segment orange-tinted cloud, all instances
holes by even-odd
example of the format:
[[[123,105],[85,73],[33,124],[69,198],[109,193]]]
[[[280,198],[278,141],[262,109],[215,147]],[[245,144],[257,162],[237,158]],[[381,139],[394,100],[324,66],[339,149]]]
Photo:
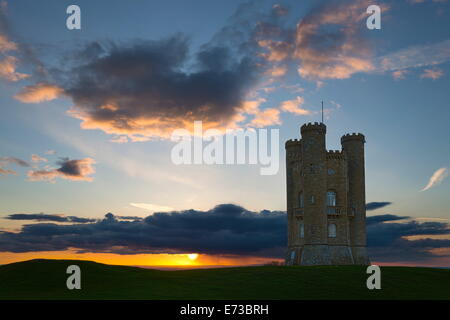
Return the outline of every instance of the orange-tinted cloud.
[[[16,175],[18,174],[14,171],[13,170],[0,168],[0,177],[6,175]]]
[[[409,72],[408,71],[403,69],[404,70],[397,70],[392,72],[392,77],[396,80],[405,79],[405,75]]]
[[[301,107],[304,103],[304,98],[300,96],[298,96],[294,99],[285,101],[280,104],[280,109],[285,112],[288,112],[300,115],[310,115],[311,111],[301,108]]]
[[[264,48],[269,52],[260,54],[268,61],[276,62],[286,60],[289,56],[292,50],[292,46],[293,44],[286,41],[264,40],[260,40],[258,43],[260,47]]]
[[[47,159],[35,154],[32,154],[31,159],[31,161],[35,163],[41,162],[45,162],[49,161]]]
[[[29,77],[29,75],[27,74],[20,73],[16,71],[18,60],[16,57],[12,56],[6,56],[4,59],[0,60],[0,77],[12,82],[15,82]]]
[[[1,0],[0,5],[0,78],[2,78],[12,82],[15,82],[29,77],[30,75],[21,73],[16,71],[19,60],[18,58],[9,54],[11,52],[18,51],[18,47],[16,43],[10,40],[7,34],[7,25],[6,18],[7,2]]]
[[[359,0],[352,2],[328,3],[304,17],[297,26],[296,33],[295,58],[299,59],[300,63],[298,71],[301,76],[308,79],[346,79],[358,72],[368,72],[374,69],[371,59],[371,51],[365,38],[361,37],[358,32],[361,24],[366,17],[366,9],[370,3],[365,0]]]
[[[39,83],[34,85],[30,85],[23,88],[15,97],[18,100],[25,103],[37,103],[45,101],[50,101],[55,99],[59,97],[63,93],[63,89],[62,89],[57,86],[45,83]]]
[[[274,108],[268,108],[263,110],[262,110],[256,114],[254,119],[251,121],[250,125],[251,125],[258,128],[279,124],[281,123],[280,116],[280,112],[278,109]]]
[[[0,34],[0,53],[17,50],[17,44],[9,40],[7,36],[3,34]]]
[[[33,103],[53,99],[62,94],[72,100],[74,105],[68,112],[71,116],[80,119],[82,129],[98,129],[114,136],[113,142],[143,141],[155,138],[170,138],[173,131],[180,128],[189,130],[195,121],[201,120],[205,130],[210,128],[223,129],[236,127],[236,122],[242,120],[242,104],[257,81],[256,73],[261,73],[252,57],[236,57],[228,47],[207,47],[196,54],[194,58],[196,65],[191,68],[188,54],[189,44],[185,37],[179,35],[157,41],[136,41],[126,45],[99,44],[95,42],[84,48],[76,65],[69,73],[61,72],[58,81],[26,87],[15,97],[24,102]]]
[[[439,69],[425,69],[422,75],[421,74],[421,78],[427,78],[435,80],[443,76],[444,73],[443,70]]]
[[[67,158],[65,158],[58,162],[60,166],[59,168],[51,170],[30,170],[27,174],[30,181],[45,181],[54,182],[57,177],[68,180],[77,181],[93,181],[93,177],[89,176],[96,172],[92,164],[95,164],[95,160],[91,158],[87,158],[75,160],[71,160]]]

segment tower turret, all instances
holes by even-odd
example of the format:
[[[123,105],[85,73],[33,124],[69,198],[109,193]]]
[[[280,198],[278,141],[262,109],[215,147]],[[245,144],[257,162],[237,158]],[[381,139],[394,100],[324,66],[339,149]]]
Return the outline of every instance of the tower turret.
[[[343,151],[346,155],[348,167],[348,210],[350,218],[350,243],[353,257],[355,264],[368,265],[369,261],[366,248],[366,230],[365,221],[366,217],[365,200],[365,182],[364,147],[365,139],[364,135],[354,133],[342,136],[341,141]]]
[[[301,259],[301,264],[305,265],[326,264],[330,264],[330,255],[327,243],[327,225],[326,202],[327,178],[327,154],[325,137],[326,133],[326,126],[322,123],[307,123],[301,127],[302,145],[301,175],[303,183],[303,190],[299,190],[302,194],[303,198],[304,211],[303,215],[304,227],[304,246]]]

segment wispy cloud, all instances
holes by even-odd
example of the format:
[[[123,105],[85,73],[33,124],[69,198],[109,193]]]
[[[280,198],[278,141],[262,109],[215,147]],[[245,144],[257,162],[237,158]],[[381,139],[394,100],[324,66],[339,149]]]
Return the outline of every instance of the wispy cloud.
[[[425,69],[422,75],[421,74],[421,78],[429,78],[435,80],[443,76],[443,70],[439,69]]]
[[[351,77],[354,73],[371,71],[374,67],[371,60],[371,51],[368,43],[359,33],[361,21],[366,18],[365,11],[370,2],[362,0],[348,2],[329,2],[325,5],[314,10],[306,16],[302,20],[297,26],[295,37],[295,48],[294,57],[300,60],[298,71],[302,77],[310,79],[345,79]]]
[[[20,49],[17,44],[9,39],[7,32],[8,24],[6,15],[7,15],[7,1],[0,1],[0,78],[13,82],[15,82],[29,77],[30,75],[21,73],[16,71],[19,59],[11,54],[11,52],[16,52]]]
[[[47,159],[36,154],[32,154],[31,159],[31,161],[35,163],[44,162],[48,162],[48,159]]]
[[[443,167],[435,171],[431,177],[430,178],[428,184],[420,191],[425,191],[433,187],[438,185],[447,177],[449,173],[447,168]]]
[[[405,77],[408,72],[407,70],[397,70],[392,72],[392,77],[396,80],[406,79],[405,78]]]
[[[418,68],[441,64],[450,60],[450,39],[432,44],[411,46],[385,55],[379,57],[375,60],[376,70],[381,71],[391,71],[402,70],[410,68]]]
[[[171,211],[175,210],[172,207],[164,206],[148,203],[130,203],[130,205],[135,207],[139,208],[152,212],[164,212]]]
[[[13,170],[6,168],[8,166],[12,164],[17,165],[23,167],[29,167],[30,165],[29,163],[21,159],[14,157],[0,157],[0,178],[1,176],[12,175],[17,175],[17,172]]]

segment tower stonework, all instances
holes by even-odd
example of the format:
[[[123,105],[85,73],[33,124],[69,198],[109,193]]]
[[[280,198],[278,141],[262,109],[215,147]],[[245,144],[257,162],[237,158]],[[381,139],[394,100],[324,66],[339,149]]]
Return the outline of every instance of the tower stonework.
[[[326,126],[322,123],[305,123],[301,128],[301,139],[288,140],[285,145],[286,151],[287,208],[288,230],[288,249],[286,259],[286,265],[346,265],[351,264],[368,265],[369,261],[366,250],[365,211],[364,145],[365,139],[362,134],[348,134],[341,137],[342,150],[334,151],[326,151]]]

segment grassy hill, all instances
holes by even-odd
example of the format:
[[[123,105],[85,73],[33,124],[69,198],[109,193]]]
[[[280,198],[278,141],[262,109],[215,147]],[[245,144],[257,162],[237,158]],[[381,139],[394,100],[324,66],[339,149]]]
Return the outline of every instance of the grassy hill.
[[[367,274],[364,267],[350,266],[291,267],[273,266],[247,267],[167,271],[100,264],[88,261],[68,260],[32,260],[0,266],[0,299],[446,299],[450,299],[450,270],[440,269],[400,267],[381,267],[382,290],[367,290],[366,285]],[[66,267],[72,264],[80,265],[82,276],[82,290],[67,290],[66,285]]]

